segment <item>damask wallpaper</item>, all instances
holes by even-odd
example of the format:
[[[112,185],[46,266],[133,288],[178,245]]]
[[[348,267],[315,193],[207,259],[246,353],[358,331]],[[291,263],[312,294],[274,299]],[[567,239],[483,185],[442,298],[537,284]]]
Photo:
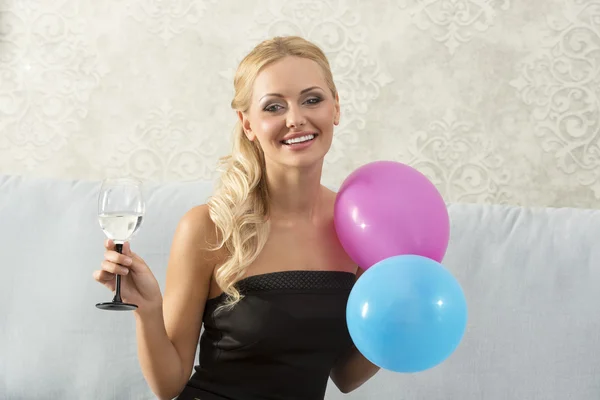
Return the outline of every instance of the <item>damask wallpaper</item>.
[[[0,0],[0,173],[90,179],[129,174],[151,181],[213,179],[217,159],[228,152],[235,116],[229,105],[232,95],[232,76],[239,61],[257,42],[275,35],[299,34],[319,44],[330,58],[342,103],[342,119],[324,170],[324,184],[336,186],[355,168],[372,160],[389,159],[405,162],[421,170],[437,185],[447,201],[600,208],[600,0],[230,0]]]

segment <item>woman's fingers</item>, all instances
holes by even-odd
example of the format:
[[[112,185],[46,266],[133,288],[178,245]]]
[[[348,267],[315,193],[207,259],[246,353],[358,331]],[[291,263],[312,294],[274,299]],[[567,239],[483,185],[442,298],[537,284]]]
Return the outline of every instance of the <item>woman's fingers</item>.
[[[95,280],[101,283],[103,283],[114,280],[115,276],[115,274],[113,274],[107,271],[101,270],[96,270],[98,271],[94,271],[93,276]]]
[[[138,255],[132,251],[129,242],[125,242],[123,246],[123,255],[127,261],[130,260],[132,261],[131,264],[123,264],[128,267],[134,272],[142,273],[148,271],[148,267],[143,259]]]
[[[105,286],[112,291],[116,290],[115,289],[115,274],[102,270],[97,270],[99,271],[94,271],[93,276],[94,279]]]
[[[125,242],[123,246],[122,252],[125,257],[128,257],[133,260],[133,264],[137,263],[135,261],[143,263],[145,262],[135,253],[131,251],[130,243],[129,242]]]
[[[110,239],[106,239],[104,243],[105,248],[108,250],[113,250],[115,249],[115,245],[113,241]]]
[[[130,256],[123,254],[121,254],[115,251],[106,251],[105,255],[105,260],[115,264],[119,264],[123,266],[129,267],[133,264],[133,260]]]
[[[113,274],[126,275],[129,273],[129,269],[117,264],[118,263],[111,262],[107,260],[103,260],[101,264],[102,270]]]

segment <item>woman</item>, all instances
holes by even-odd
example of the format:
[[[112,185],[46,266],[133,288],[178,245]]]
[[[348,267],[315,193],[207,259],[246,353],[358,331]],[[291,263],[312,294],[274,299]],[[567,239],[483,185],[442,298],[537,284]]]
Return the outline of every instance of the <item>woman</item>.
[[[345,306],[358,269],[337,240],[333,222],[335,194],[320,184],[324,158],[331,145],[334,125],[339,125],[340,112],[339,99],[327,59],[317,46],[299,37],[277,37],[259,44],[240,64],[234,80],[235,94],[232,104],[238,117],[232,154],[224,159],[224,171],[218,188],[208,202],[187,212],[178,224],[170,253],[164,298],[148,265],[125,244],[122,254],[115,252],[112,241],[105,242],[107,251],[100,271],[94,273],[95,279],[114,291],[114,273],[123,275],[122,299],[139,305],[135,312],[138,350],[142,371],[152,390],[161,399],[257,399],[323,399],[328,377],[345,393],[355,389],[375,374],[379,368],[365,359],[353,346],[345,322]],[[205,330],[200,340],[199,363],[190,379],[202,324]]]

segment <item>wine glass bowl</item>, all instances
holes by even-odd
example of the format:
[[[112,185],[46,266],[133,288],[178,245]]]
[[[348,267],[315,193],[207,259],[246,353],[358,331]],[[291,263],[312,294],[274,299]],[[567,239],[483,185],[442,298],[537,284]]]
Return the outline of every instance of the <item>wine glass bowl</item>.
[[[98,219],[100,226],[107,238],[113,240],[117,252],[122,253],[123,244],[131,239],[140,228],[145,211],[145,204],[142,192],[142,182],[136,179],[128,178],[107,178],[102,183],[98,198]],[[121,275],[116,275],[115,295],[112,301],[95,304],[99,309],[110,310],[136,310],[137,305],[123,302],[120,295],[121,281]]]

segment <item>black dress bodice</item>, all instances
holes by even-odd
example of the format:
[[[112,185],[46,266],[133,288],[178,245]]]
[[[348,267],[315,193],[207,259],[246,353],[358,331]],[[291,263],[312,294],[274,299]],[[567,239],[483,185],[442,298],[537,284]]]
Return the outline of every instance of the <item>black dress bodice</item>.
[[[237,287],[245,297],[230,310],[216,310],[224,299],[224,295],[207,300],[203,320],[204,331],[201,336],[199,362],[191,379],[178,399],[222,400],[267,400],[323,400],[330,372],[338,359],[351,349],[352,343],[346,324],[346,304],[355,280],[354,273],[337,271],[282,271],[247,277],[238,282]]]

